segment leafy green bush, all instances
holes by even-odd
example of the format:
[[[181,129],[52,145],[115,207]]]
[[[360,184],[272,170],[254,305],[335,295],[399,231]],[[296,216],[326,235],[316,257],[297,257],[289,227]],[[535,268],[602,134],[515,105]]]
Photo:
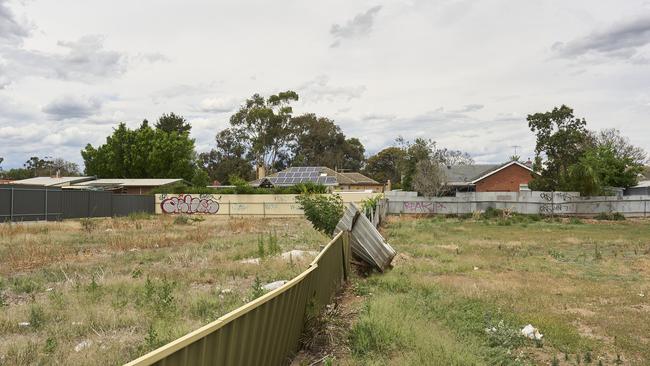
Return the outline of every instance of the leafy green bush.
[[[296,198],[300,206],[303,210],[307,218],[312,224],[315,229],[331,237],[337,224],[343,215],[344,211],[344,206],[341,196],[337,195],[324,195],[302,194]]]
[[[180,215],[175,217],[173,223],[177,225],[187,225],[189,222],[189,217],[186,215]]]
[[[361,202],[361,208],[364,213],[370,218],[370,213],[371,211],[375,211],[378,205],[380,200],[382,199],[382,195],[374,195],[376,196],[371,196],[365,199]]]

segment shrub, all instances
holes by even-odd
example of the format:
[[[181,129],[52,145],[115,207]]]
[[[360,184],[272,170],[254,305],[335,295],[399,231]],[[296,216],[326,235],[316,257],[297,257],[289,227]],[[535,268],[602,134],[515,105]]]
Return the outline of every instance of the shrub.
[[[189,222],[189,217],[185,215],[180,215],[175,217],[173,223],[177,225],[187,225]]]
[[[374,195],[376,196],[371,196],[365,199],[361,202],[361,208],[362,210],[369,219],[370,217],[370,213],[371,211],[375,211],[377,207],[379,202],[382,198],[382,195]]]
[[[626,219],[624,215],[618,212],[607,213],[603,212],[595,216],[595,219],[598,220],[617,221],[621,221]]]
[[[304,211],[307,218],[312,224],[315,229],[331,237],[344,212],[344,206],[341,196],[337,195],[332,195],[328,196],[322,195],[302,194],[296,198],[300,206]]]

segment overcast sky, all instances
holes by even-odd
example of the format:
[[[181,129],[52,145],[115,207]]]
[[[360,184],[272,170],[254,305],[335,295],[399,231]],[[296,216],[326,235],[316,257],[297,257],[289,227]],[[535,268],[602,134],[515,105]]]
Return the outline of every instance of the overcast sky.
[[[297,113],[312,112],[334,119],[348,136],[359,137],[371,154],[392,143],[396,136],[433,138],[443,147],[467,151],[479,162],[503,162],[518,144],[521,157],[533,157],[534,139],[525,120],[527,114],[546,111],[565,103],[575,109],[576,115],[587,119],[590,129],[618,128],[637,145],[650,151],[650,0],[602,1],[395,0],[379,1],[312,1],[300,0],[176,1],[0,0],[0,156],[5,158],[2,168],[20,167],[30,156],[55,156],[82,163],[79,151],[88,143],[101,144],[119,121],[135,128],[145,117],[151,121],[167,111],[181,114],[191,122],[198,152],[211,149],[215,134],[227,126],[229,116],[244,99],[257,92],[265,95],[289,89],[297,91],[301,99],[295,109]]]

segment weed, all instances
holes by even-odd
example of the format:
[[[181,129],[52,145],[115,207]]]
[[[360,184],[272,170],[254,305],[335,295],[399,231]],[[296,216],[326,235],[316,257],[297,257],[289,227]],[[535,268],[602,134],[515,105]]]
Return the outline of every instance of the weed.
[[[598,261],[598,260],[602,260],[602,254],[600,250],[599,249],[598,243],[596,243],[594,251],[594,259]]]
[[[29,320],[30,326],[31,326],[37,329],[43,326],[46,320],[46,316],[44,311],[40,305],[34,304],[30,307]]]
[[[558,358],[554,354],[554,357],[553,357],[551,365],[554,366],[560,366],[560,362]]]
[[[56,339],[49,337],[48,337],[45,342],[44,350],[46,354],[53,354],[57,347],[57,343]]]
[[[153,325],[154,324],[151,324],[148,329],[145,337],[145,341],[146,349],[154,349],[161,345],[161,341],[160,340],[157,332]]]
[[[579,225],[584,224],[582,220],[576,217],[573,217],[569,219],[569,224],[575,225]]]
[[[132,271],[131,276],[134,279],[136,279],[141,277],[143,273],[141,269],[139,268],[137,268]]]
[[[258,276],[256,275],[255,279],[252,285],[251,299],[255,299],[260,297],[266,293],[266,290],[263,288],[262,283]]]
[[[559,261],[563,260],[565,256],[564,255],[564,254],[556,250],[552,249],[549,250],[549,255],[555,259]]]
[[[24,276],[20,276],[18,277],[14,277],[11,281],[11,286],[14,292],[19,293],[29,294],[33,294],[37,292],[42,291],[43,285],[30,277]]]
[[[159,281],[153,281],[147,276],[143,290],[142,298],[140,300],[140,305],[150,309],[159,317],[170,317],[174,315],[176,311],[176,304],[173,292],[176,285],[174,282],[169,281],[165,278]]]
[[[488,335],[488,342],[490,347],[503,347],[507,349],[515,349],[519,347],[523,344],[523,339],[518,329],[505,323],[505,320],[500,320],[496,323],[487,322],[486,331]]]
[[[618,221],[622,221],[626,219],[624,215],[618,212],[614,212],[608,213],[603,212],[595,216],[596,221],[597,220]]]
[[[185,225],[189,224],[189,217],[186,215],[179,215],[175,217],[173,221],[173,224],[178,225]]]
[[[80,221],[82,228],[83,232],[84,231],[88,234],[92,233],[97,227],[97,221],[94,220],[90,218],[81,218]]]
[[[192,222],[204,222],[206,220],[204,216],[200,215],[196,215],[189,218]]]
[[[592,358],[591,351],[590,353],[589,351],[585,353],[584,358],[585,363],[587,363],[588,364],[592,362]]]

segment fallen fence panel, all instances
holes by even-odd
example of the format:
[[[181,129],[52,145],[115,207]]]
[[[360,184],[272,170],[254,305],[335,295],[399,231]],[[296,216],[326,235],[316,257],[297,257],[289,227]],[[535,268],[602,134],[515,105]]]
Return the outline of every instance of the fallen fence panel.
[[[268,293],[221,317],[213,322],[129,363],[125,366],[159,365],[163,366],[216,365],[277,365],[288,364],[292,355],[298,350],[300,339],[308,312],[316,311],[329,302],[349,273],[349,241],[347,232],[341,232],[324,248],[305,271],[279,288]]]

